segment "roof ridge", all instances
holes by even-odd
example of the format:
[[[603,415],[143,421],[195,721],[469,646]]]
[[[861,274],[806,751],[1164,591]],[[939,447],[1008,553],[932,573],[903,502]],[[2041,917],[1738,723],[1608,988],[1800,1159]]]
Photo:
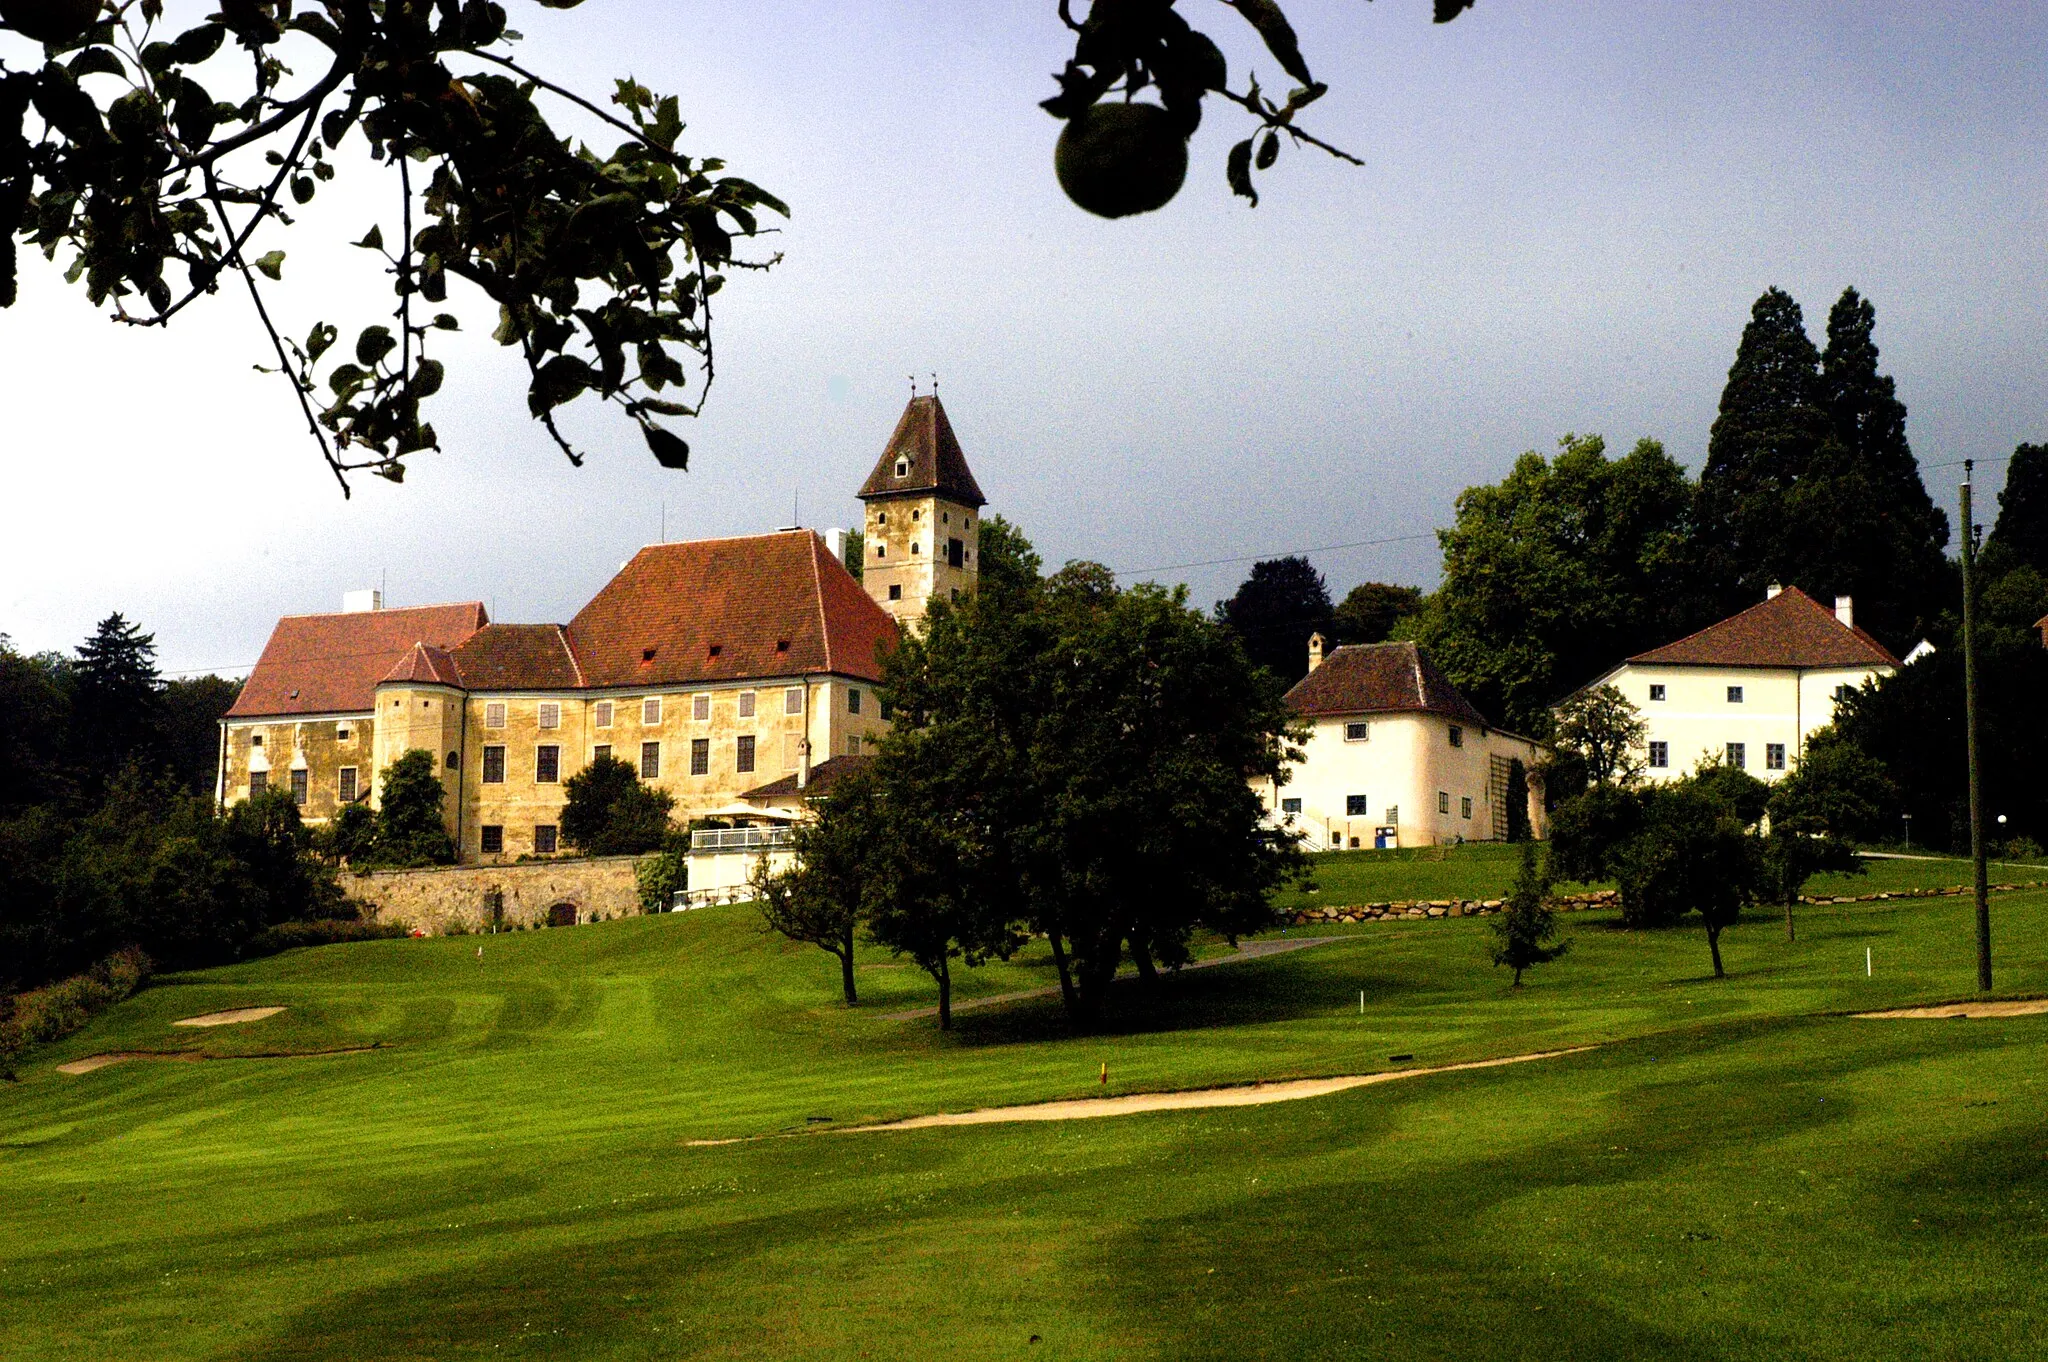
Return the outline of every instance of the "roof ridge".
[[[833,638],[824,598],[825,589],[819,558],[825,547],[821,538],[814,531],[811,535],[810,565],[812,574],[813,595],[824,654],[825,671],[833,671]]]
[[[351,611],[347,610],[306,612],[280,615],[278,621],[291,620],[335,618],[359,616],[388,616],[404,613],[433,610],[458,609],[473,607],[482,612],[485,604],[480,600],[462,600],[397,607],[382,607],[368,611]],[[486,618],[486,625],[492,622]]]
[[[575,651],[568,638],[565,625],[558,623],[552,626],[575,675],[579,689],[587,686],[583,671]]]

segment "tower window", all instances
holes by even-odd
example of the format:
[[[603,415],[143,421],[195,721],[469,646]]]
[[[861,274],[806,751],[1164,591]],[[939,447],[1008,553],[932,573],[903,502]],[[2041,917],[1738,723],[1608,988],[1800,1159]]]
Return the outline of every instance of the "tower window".
[[[1456,725],[1450,725],[1448,729],[1448,738],[1450,747],[1459,748],[1463,747],[1463,727]]]
[[[878,544],[876,547],[875,557],[879,558],[886,558],[886,545]]]
[[[920,543],[913,541],[910,548],[910,552],[914,555],[918,555],[921,551],[921,547]]]
[[[950,538],[947,543],[947,560],[950,567],[959,568],[964,567],[965,559],[965,546],[963,540],[956,538]]]
[[[895,465],[894,476],[898,478],[908,477],[910,468],[909,461],[905,458],[899,458]]]
[[[256,734],[251,737],[250,742],[252,747],[262,747],[264,744],[264,736],[261,734]]]
[[[854,687],[847,690],[848,714],[860,714],[862,710],[862,694],[859,688]]]
[[[901,600],[902,596],[902,589],[900,584],[891,584],[888,588],[888,600],[895,601]]]
[[[913,509],[912,514],[913,522],[921,520],[921,509]]]

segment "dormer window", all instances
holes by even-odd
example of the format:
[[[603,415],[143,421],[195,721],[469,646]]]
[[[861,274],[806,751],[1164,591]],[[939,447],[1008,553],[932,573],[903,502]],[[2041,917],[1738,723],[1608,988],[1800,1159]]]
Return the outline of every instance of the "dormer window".
[[[899,458],[894,466],[894,477],[903,478],[908,476],[910,469],[908,458]]]
[[[722,644],[715,644],[708,645],[708,657],[714,659],[719,657],[722,652]]]
[[[650,647],[642,649],[642,663],[652,662],[655,658],[658,650],[654,647]]]
[[[776,649],[777,653],[787,653],[790,648],[790,640],[786,639],[779,639],[776,644]]]

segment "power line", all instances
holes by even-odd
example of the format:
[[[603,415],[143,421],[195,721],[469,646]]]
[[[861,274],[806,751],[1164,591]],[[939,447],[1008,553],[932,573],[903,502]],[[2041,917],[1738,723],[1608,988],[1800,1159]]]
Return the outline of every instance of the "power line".
[[[1337,544],[1312,548],[1301,548],[1277,552],[1136,569],[1113,570],[1116,576],[1129,576],[1258,561],[1293,556],[1330,552],[1347,549],[1378,546],[1436,538],[1437,531],[1427,532]]]

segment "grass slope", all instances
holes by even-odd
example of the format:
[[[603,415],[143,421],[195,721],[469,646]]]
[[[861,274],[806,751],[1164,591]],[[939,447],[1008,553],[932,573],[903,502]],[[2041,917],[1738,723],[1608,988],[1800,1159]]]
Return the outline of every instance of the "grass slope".
[[[1473,1357],[2039,1356],[2048,1227],[2048,1017],[1972,1022],[1871,1022],[1824,1014],[1969,994],[1973,970],[1966,903],[1940,900],[1806,909],[1796,945],[1768,918],[1729,934],[1730,980],[1712,982],[1699,933],[1626,934],[1590,914],[1571,919],[1578,948],[1517,995],[1485,962],[1485,920],[1369,925],[1328,946],[1172,979],[1153,1003],[1134,995],[1111,1035],[1067,1036],[1050,999],[962,1014],[955,1037],[879,1014],[931,1001],[927,980],[879,955],[863,962],[864,1008],[840,1010],[831,960],[763,936],[744,907],[516,936],[334,946],[162,981],[56,1048],[0,1096],[0,1357],[25,1358],[742,1357]],[[1599,1041],[1588,1055],[1365,1089],[1302,1103],[1069,1123],[786,1138],[700,1149],[685,1141],[1072,1095],[1155,1088],[1382,1069],[1396,1052],[1426,1064]],[[2048,992],[2048,894],[1998,900],[2001,985]],[[51,1066],[89,1052],[186,1048],[222,1058],[195,1064],[134,1062],[72,1079]],[[172,1029],[176,1017],[262,1003],[291,1010],[245,1028]],[[1043,960],[974,974],[966,991],[993,994],[1045,981]],[[367,1046],[321,1058],[227,1058]]]

